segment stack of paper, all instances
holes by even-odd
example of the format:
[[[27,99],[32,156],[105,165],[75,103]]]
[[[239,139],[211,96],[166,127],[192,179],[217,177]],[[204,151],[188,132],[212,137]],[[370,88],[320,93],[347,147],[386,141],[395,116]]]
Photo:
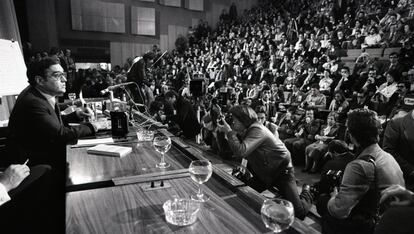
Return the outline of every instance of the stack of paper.
[[[97,145],[88,149],[87,148],[87,153],[92,154],[104,155],[109,156],[118,157],[122,157],[132,152],[132,147],[128,147],[122,146],[113,145],[99,144],[101,145]]]

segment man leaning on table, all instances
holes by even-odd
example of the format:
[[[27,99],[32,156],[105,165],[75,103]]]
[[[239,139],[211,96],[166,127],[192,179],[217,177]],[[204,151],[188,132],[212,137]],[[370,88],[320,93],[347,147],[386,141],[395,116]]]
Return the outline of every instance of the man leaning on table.
[[[30,85],[21,92],[17,99],[9,120],[7,149],[8,151],[8,165],[24,162],[26,159],[30,159],[29,165],[47,164],[51,166],[52,181],[50,186],[53,192],[49,194],[51,203],[47,204],[52,210],[50,219],[57,219],[49,222],[59,227],[64,227],[64,210],[66,175],[66,145],[76,143],[79,138],[85,136],[92,135],[98,130],[92,123],[85,123],[74,126],[69,126],[68,122],[80,122],[83,117],[91,115],[82,110],[78,110],[66,115],[61,115],[60,110],[56,102],[56,97],[63,95],[66,91],[66,77],[63,69],[59,63],[55,60],[50,58],[45,59],[31,64],[28,68],[27,73],[28,81]]]

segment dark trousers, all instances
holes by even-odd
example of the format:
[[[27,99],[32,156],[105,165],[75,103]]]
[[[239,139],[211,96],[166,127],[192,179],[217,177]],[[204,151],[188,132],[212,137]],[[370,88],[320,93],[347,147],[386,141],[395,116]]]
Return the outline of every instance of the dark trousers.
[[[292,160],[295,165],[304,165],[305,163],[305,147],[313,142],[307,140],[303,138],[289,138],[284,141],[285,145],[290,152],[292,156]]]
[[[9,191],[9,193],[11,200],[1,206],[0,207],[0,226],[3,230],[7,230],[7,233],[45,233],[45,227],[47,227],[48,213],[44,206],[48,201],[48,194],[50,182],[50,166],[42,165],[31,167],[30,175],[24,179],[18,187]]]
[[[414,215],[414,206],[408,206],[406,207],[392,207],[386,210],[386,211],[381,218],[375,230],[375,234],[389,234],[387,233],[396,234],[406,234],[413,233],[414,229],[414,223],[413,219]]]
[[[294,168],[290,168],[285,170],[276,180],[271,187],[276,187],[280,195],[285,199],[291,202],[294,208],[295,216],[298,218],[303,220],[307,214],[309,210],[312,205],[313,201],[311,194],[307,191],[302,193],[299,196],[293,169]],[[254,177],[248,184],[249,186],[260,192],[270,188],[266,188],[263,182],[262,182],[252,173]]]
[[[357,234],[369,234],[373,233],[374,227],[374,219],[368,219],[354,218],[350,217],[343,219],[339,219],[334,217],[330,215],[327,208],[327,204],[330,199],[330,194],[324,194],[319,197],[316,205],[318,213],[320,214],[322,218],[321,217],[322,234],[350,234],[348,233]]]

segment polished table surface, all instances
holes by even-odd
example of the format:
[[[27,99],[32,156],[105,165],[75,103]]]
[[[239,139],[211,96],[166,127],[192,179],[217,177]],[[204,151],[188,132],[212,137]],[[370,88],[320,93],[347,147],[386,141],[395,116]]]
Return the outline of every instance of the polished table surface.
[[[220,163],[213,161],[213,176],[202,188],[211,198],[200,211],[197,222],[192,225],[184,227],[173,226],[165,221],[164,213],[162,207],[163,203],[174,196],[187,197],[196,192],[197,186],[190,178],[187,169],[192,159],[203,159],[206,153],[194,147],[177,137],[172,137],[173,146],[166,155],[166,161],[171,164],[170,168],[162,170],[154,166],[160,159],[160,154],[155,151],[151,142],[136,142],[136,138],[130,137],[136,134],[132,131],[129,135],[130,143],[124,141],[121,145],[133,147],[133,152],[125,157],[119,158],[87,154],[85,150],[89,147],[67,148],[68,173],[66,209],[66,233],[216,233],[261,233],[270,232],[264,226],[260,216],[260,207],[265,198],[254,190],[221,169]],[[296,218],[292,226],[286,233],[318,233],[313,229],[308,227]],[[161,180],[172,187],[150,190],[143,189],[143,185],[148,187],[153,180],[157,186]],[[169,133],[161,129],[164,134]]]
[[[180,169],[187,168],[191,160],[174,146],[165,154],[166,162],[170,163],[170,167],[162,170],[154,166],[160,161],[161,157],[160,153],[156,152],[151,142],[142,142],[136,143],[136,137],[131,139],[133,143],[124,142],[120,146],[132,147],[133,152],[121,158],[101,155],[88,154],[87,149],[92,146],[86,147],[80,147],[72,148],[68,145],[67,156],[68,175],[67,186],[68,190],[77,190],[80,188],[93,188],[97,186],[110,186],[113,178],[137,175],[149,174],[166,171],[170,171]]]

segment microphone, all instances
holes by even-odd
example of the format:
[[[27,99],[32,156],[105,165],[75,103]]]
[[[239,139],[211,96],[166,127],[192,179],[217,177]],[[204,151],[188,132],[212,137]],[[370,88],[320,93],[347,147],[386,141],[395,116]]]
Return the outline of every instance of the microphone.
[[[109,92],[110,91],[111,91],[118,88],[132,84],[136,83],[134,82],[127,82],[125,83],[118,84],[116,85],[108,86],[107,88],[100,91],[101,95],[103,95]]]

